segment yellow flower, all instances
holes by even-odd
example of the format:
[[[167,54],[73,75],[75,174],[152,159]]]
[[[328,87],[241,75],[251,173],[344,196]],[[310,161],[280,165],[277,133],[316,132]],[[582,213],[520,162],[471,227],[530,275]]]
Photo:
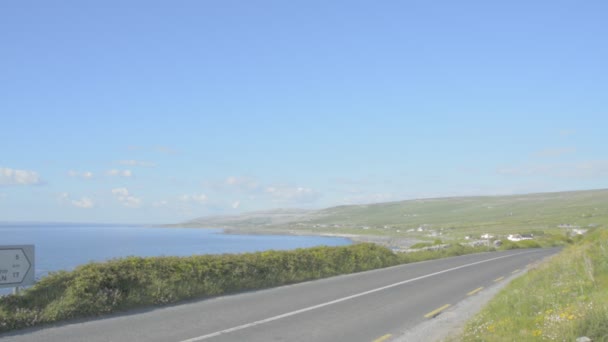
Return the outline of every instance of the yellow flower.
[[[538,329],[536,331],[535,329],[532,333],[533,336],[541,336],[542,334],[542,330]]]

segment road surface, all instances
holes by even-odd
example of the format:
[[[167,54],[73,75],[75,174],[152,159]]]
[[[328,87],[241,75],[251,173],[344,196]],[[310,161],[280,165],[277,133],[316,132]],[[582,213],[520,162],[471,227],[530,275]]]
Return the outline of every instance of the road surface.
[[[86,341],[157,341],[161,342],[236,341],[345,341],[382,342],[397,338],[402,334],[447,312],[455,305],[463,300],[479,294],[514,274],[522,272],[531,264],[559,251],[558,249],[528,249],[476,254],[410,264],[269,289],[225,296],[167,307],[143,310],[97,319],[19,331],[0,336],[1,341],[73,342]]]

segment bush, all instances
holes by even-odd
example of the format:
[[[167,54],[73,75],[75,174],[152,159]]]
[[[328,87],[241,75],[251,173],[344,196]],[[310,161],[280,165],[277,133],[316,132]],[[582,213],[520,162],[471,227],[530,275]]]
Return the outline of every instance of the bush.
[[[265,288],[342,274],[357,272],[396,265],[400,262],[399,257],[388,249],[374,244],[358,244],[344,247],[319,247],[289,251],[270,251],[233,255],[205,255],[186,257],[133,257],[83,265],[70,272],[59,272],[50,274],[19,296],[0,297],[0,332],[79,317],[89,317],[137,307],[170,303],[192,298],[201,298],[248,290]]]
[[[520,247],[518,248],[541,248],[540,244],[537,242],[533,240],[523,240],[518,242],[517,241],[517,245]]]
[[[487,247],[479,248],[455,245],[439,250],[397,254],[384,247],[368,243],[362,243],[343,247],[319,247],[286,251],[270,251],[242,254],[208,255],[185,257],[131,257],[83,265],[70,272],[63,271],[49,274],[21,295],[0,297],[0,332],[69,319],[95,316],[144,306],[159,305],[195,298],[202,298],[249,290],[266,288],[343,274],[358,272],[406,263],[479,252],[489,251]]]

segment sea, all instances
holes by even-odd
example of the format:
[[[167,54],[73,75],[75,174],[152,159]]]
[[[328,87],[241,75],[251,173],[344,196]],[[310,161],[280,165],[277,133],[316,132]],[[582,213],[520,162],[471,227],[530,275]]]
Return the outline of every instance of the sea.
[[[35,273],[37,280],[50,272],[61,270],[72,270],[79,265],[91,262],[99,262],[129,256],[186,256],[208,254],[241,253],[271,250],[287,250],[317,246],[339,246],[352,244],[349,239],[336,237],[276,235],[250,235],[224,234],[223,229],[197,228],[174,228],[128,225],[68,224],[0,223],[0,246],[11,245],[35,245]]]

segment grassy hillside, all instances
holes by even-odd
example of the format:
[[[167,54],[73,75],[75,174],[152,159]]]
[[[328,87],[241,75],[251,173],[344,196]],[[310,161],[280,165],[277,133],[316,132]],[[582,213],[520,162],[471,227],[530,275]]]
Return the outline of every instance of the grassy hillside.
[[[587,336],[593,341],[608,341],[608,267],[608,231],[604,229],[596,229],[583,240],[569,247],[546,263],[514,281],[498,295],[473,319],[467,324],[461,341],[574,341],[578,337]]]
[[[451,238],[461,238],[467,235],[479,235],[485,233],[501,234],[535,232],[552,232],[565,231],[558,225],[569,225],[582,227],[608,226],[608,189],[598,190],[504,196],[495,196],[425,199],[365,205],[339,206],[316,211],[300,212],[292,215],[284,211],[252,214],[222,219],[209,219],[203,218],[187,223],[194,226],[221,227],[258,230],[286,230],[308,232],[322,232],[401,236],[428,236],[430,231],[441,232],[443,236]],[[423,226],[426,232],[407,232]]]

